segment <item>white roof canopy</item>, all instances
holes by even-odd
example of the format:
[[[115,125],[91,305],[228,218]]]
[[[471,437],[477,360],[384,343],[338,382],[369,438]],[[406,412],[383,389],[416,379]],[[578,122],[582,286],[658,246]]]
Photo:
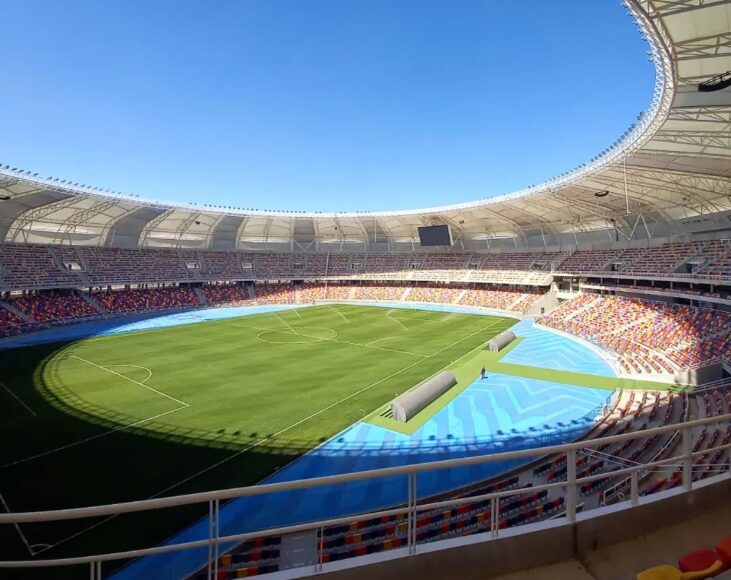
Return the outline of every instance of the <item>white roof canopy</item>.
[[[717,92],[698,92],[697,84],[731,70],[731,2],[727,0],[626,0],[649,45],[656,68],[656,83],[652,105],[633,128],[602,154],[573,171],[523,191],[464,204],[396,212],[353,213],[277,212],[163,203],[45,179],[8,167],[0,170],[0,195],[10,198],[0,202],[0,239],[22,242],[222,249],[363,249],[415,244],[418,226],[447,223],[461,248],[484,247],[483,241],[551,234],[555,235],[608,230],[635,231],[639,215],[648,231],[648,224],[658,224],[670,232],[679,219],[731,210],[731,87]]]

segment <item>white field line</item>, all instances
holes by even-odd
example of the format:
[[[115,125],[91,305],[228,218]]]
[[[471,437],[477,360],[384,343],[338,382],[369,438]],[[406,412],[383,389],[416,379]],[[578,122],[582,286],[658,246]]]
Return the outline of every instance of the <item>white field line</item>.
[[[277,313],[274,313],[274,316],[280,320],[282,322],[289,328],[291,332],[297,334],[297,333],[293,327]]]
[[[21,539],[25,545],[30,555],[34,557],[35,553],[30,544],[27,538],[21,529],[18,523],[13,524]],[[11,512],[2,494],[0,494],[0,502],[7,513],[11,513]]]
[[[365,344],[365,346],[370,346],[384,340],[387,340],[395,337],[388,336],[387,337],[383,337],[370,342]]]
[[[303,333],[295,331],[289,331],[278,329],[269,329],[247,325],[221,322],[221,324],[269,332],[276,332],[298,336],[301,336],[319,341],[329,341],[359,347],[378,350],[394,352],[424,358],[428,356],[408,351],[384,347],[370,346],[370,343],[366,344],[352,342],[334,338],[317,337],[313,337]],[[271,342],[263,339],[256,337],[265,342]]]
[[[273,438],[285,433],[294,428],[345,402],[362,393],[407,370],[421,363],[428,358],[433,357],[450,348],[492,327],[495,323],[491,325],[480,329],[469,335],[462,338],[432,354],[412,363],[393,373],[376,381],[325,407],[267,437],[262,439],[230,456],[223,459],[197,472],[153,495],[149,498],[155,498],[199,476],[243,454]],[[460,360],[480,347],[476,347],[456,360]],[[451,362],[441,368],[439,372],[453,363]]]
[[[122,430],[128,429],[159,418],[183,409],[189,407],[186,405],[159,414],[149,418],[143,419],[127,425],[121,425],[115,428],[81,440],[71,443],[40,453],[2,465],[0,465],[0,470],[20,464],[61,451],[74,447],[93,440],[98,439]]]
[[[189,404],[140,382],[125,376],[117,372],[76,355],[69,355],[73,358],[75,358],[95,367],[106,371],[117,376],[127,380],[144,388],[156,393],[177,403],[183,407],[189,407]],[[132,365],[112,365],[115,366],[134,366]],[[142,366],[137,368],[143,368]]]
[[[108,365],[110,366],[120,368],[118,367],[136,368],[147,371],[148,375],[145,379],[141,381],[141,383],[145,383],[151,378],[153,373],[152,372],[149,368],[143,366],[135,365],[130,365],[126,364],[122,365],[116,364],[114,365]]]
[[[32,408],[28,405],[17,395],[10,389],[2,383],[0,383],[0,387],[1,387],[7,392],[31,414],[34,419],[37,415]]]
[[[351,322],[350,321],[343,313],[333,306],[328,304],[328,308],[332,310],[338,314],[347,323]]]
[[[295,313],[299,318],[303,318],[302,317],[297,308],[291,310],[290,311]]]
[[[388,319],[392,320],[401,326],[404,330],[408,332],[409,328],[402,323],[397,317],[391,316],[390,315],[392,311],[393,313],[395,309],[390,309],[385,315]]]
[[[346,401],[399,374],[422,362],[423,358],[343,398],[281,430],[248,446],[232,455],[221,460],[203,469],[152,495],[149,499],[156,498],[177,487],[231,460],[292,429]],[[63,539],[36,552],[37,554],[65,542],[101,525],[112,519],[116,518],[119,514],[108,517]],[[478,333],[491,328],[494,324],[479,330],[426,357],[429,358],[439,354],[443,351],[454,346]],[[467,356],[476,350],[479,346],[459,357],[455,362]],[[448,363],[440,371],[454,363]],[[222,323],[237,326],[242,326],[229,323]]]

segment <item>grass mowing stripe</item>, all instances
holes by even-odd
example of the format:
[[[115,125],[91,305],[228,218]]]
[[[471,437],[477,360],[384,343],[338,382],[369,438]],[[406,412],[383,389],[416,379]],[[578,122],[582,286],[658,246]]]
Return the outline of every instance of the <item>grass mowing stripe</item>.
[[[340,305],[333,307],[308,307],[291,314],[258,313],[230,322],[258,327],[263,330],[229,327],[215,320],[150,330],[0,352],[0,378],[39,414],[31,430],[15,424],[0,426],[0,465],[5,463],[3,492],[24,511],[128,501],[168,493],[191,493],[212,489],[255,484],[383,405],[398,391],[404,391],[489,338],[498,327],[486,328],[499,317],[459,316],[437,325],[443,312],[425,312],[417,319],[407,313],[398,315],[405,323],[384,315],[388,308]],[[133,548],[139,541],[154,545],[201,515],[178,510],[161,520],[142,515],[105,522],[98,531],[81,528],[89,523],[69,521],[38,532],[44,544],[57,546],[44,553],[50,557]],[[256,333],[269,331],[332,337],[330,330],[307,330],[307,326],[337,330],[337,341],[308,340],[307,344],[263,344]],[[11,527],[12,541],[0,547],[1,559],[26,558],[27,553]],[[180,405],[139,386],[152,381],[155,389],[191,406],[183,414],[165,407]],[[0,388],[0,394],[17,414],[26,412]],[[381,348],[364,348],[364,344],[389,335]],[[52,473],[54,495],[49,496],[46,476]],[[141,370],[117,368],[132,362]],[[101,370],[69,355],[94,362]],[[148,382],[146,368],[155,374]]]
[[[304,337],[320,341],[327,341],[350,345],[353,346],[400,353],[425,358],[429,355],[423,355],[404,350],[385,347],[374,346],[370,343],[364,344],[347,341],[334,338],[322,337],[315,337],[296,331],[287,331],[275,329],[268,329],[247,325],[233,323],[219,322],[223,325],[260,330],[264,332],[276,332]],[[258,339],[264,342],[270,342],[262,339],[257,335]]]
[[[188,477],[180,482],[166,489],[159,492],[150,498],[154,498],[214,468],[219,466],[252,449],[276,437],[285,433],[307,421],[308,421],[341,404],[399,374],[448,349],[474,336],[479,333],[490,329],[492,327],[485,327],[445,347],[439,351],[407,366],[393,373],[374,382],[312,414],[273,434],[232,455],[201,471]]]

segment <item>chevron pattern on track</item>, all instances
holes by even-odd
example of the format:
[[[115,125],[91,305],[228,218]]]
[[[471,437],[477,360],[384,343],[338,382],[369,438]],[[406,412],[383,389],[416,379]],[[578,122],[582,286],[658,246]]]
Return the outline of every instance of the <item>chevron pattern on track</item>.
[[[599,354],[577,341],[559,334],[532,326],[532,320],[524,320],[511,329],[519,336],[523,337],[523,341],[503,358],[501,362],[577,372],[603,376],[616,376],[611,367]]]

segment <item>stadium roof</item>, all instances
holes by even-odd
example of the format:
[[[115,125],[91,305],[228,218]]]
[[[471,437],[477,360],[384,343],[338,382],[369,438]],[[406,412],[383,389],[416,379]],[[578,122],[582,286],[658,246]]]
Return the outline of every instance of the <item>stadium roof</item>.
[[[395,212],[354,212],[332,213],[271,211],[159,202],[38,176],[6,165],[0,171],[0,231],[0,240],[20,242],[224,249],[244,248],[339,249],[410,246],[417,242],[417,226],[449,223],[458,248],[489,247],[491,240],[508,239],[516,240],[617,229],[626,239],[650,233],[655,226],[671,233],[679,220],[731,210],[731,88],[710,92],[699,92],[698,85],[731,70],[731,0],[625,0],[650,48],[650,56],[657,70],[652,105],[614,145],[583,165],[544,183],[514,193],[463,204]]]

